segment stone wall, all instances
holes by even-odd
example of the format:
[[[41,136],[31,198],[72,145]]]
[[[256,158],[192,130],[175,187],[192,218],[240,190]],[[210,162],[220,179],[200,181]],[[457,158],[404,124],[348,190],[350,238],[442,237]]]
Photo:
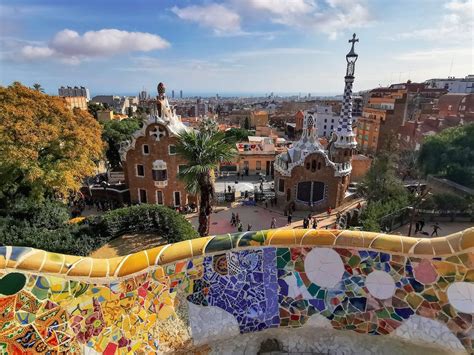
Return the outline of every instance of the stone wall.
[[[201,353],[255,353],[259,351],[294,353],[306,352],[340,354],[354,353],[407,354],[423,350],[432,354],[449,353],[471,353],[473,349],[474,279],[474,228],[446,237],[422,239],[363,232],[328,230],[272,230],[202,238],[159,247],[118,258],[97,259],[56,254],[30,248],[0,247],[0,345],[3,353],[102,353],[106,354],[170,352]]]

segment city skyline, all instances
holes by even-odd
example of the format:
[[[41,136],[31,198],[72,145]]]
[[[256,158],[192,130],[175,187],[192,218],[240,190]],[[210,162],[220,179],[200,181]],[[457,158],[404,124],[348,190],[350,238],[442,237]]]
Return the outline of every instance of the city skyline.
[[[48,94],[55,94],[61,85],[82,85],[88,87],[93,95],[104,93],[134,93],[144,88],[154,94],[156,81],[164,81],[169,89],[182,90],[185,94],[274,93],[342,95],[341,75],[346,63],[342,58],[346,51],[347,41],[355,31],[360,39],[356,91],[408,80],[421,81],[436,77],[472,75],[472,30],[472,1],[427,1],[408,2],[326,0],[288,2],[276,0],[229,1],[164,1],[159,4],[143,1],[133,3],[104,1],[99,3],[86,1],[72,5],[65,2],[44,1],[40,4],[30,1],[4,1],[0,8],[1,54],[0,85],[8,85],[13,81],[20,81],[26,85],[40,82]]]

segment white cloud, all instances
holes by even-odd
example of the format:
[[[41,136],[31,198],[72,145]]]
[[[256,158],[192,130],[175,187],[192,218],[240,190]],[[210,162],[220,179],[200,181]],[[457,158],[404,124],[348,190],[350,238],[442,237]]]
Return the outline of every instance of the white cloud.
[[[373,20],[366,0],[284,0],[228,0],[223,4],[212,4],[200,6],[195,5],[183,8],[174,7],[170,10],[182,19],[196,23],[204,27],[212,28],[217,35],[244,35],[253,33],[242,30],[241,23],[268,22],[291,28],[295,28],[305,31],[323,32],[333,39],[347,29],[353,29],[370,25]]]
[[[89,31],[81,35],[77,32],[68,29],[64,29],[56,34],[47,46],[41,45],[35,46],[31,45],[23,46],[19,51],[19,58],[28,61],[50,58],[54,58],[70,64],[77,64],[82,60],[94,57],[104,57],[131,52],[146,52],[169,47],[169,43],[158,35],[141,32],[130,32],[113,29],[104,29],[97,31]]]
[[[240,24],[240,18],[239,14],[224,6],[219,4],[211,4],[209,5],[197,6],[195,5],[182,8],[174,7],[170,10],[174,13],[181,19],[196,23],[204,27],[207,27],[213,29],[214,33],[218,35],[223,35],[231,33],[238,33],[241,31]]]
[[[36,46],[27,45],[22,48],[21,47],[20,54],[24,59],[28,60],[41,59],[50,57],[54,55],[54,50],[48,47]]]
[[[447,13],[443,15],[439,22],[435,22],[432,27],[415,30],[398,34],[394,39],[413,39],[438,40],[442,39],[445,40],[457,41],[472,40],[472,36],[474,18],[473,13],[473,4],[472,0],[452,0],[444,5]]]

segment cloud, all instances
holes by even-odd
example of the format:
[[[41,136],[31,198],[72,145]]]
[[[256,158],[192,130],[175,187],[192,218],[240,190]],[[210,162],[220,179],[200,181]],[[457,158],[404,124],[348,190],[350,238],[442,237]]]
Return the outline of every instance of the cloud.
[[[181,19],[199,24],[201,26],[210,28],[218,35],[223,35],[231,33],[237,33],[241,32],[240,22],[240,18],[239,14],[224,6],[219,4],[209,4],[211,5],[196,6],[196,5],[180,8],[175,6],[170,10],[174,13]]]
[[[471,48],[461,47],[463,48],[454,48],[435,48],[434,49],[413,51],[400,54],[394,57],[395,60],[413,62],[425,62],[442,61],[451,60],[455,57],[457,61],[472,56]]]
[[[324,33],[333,39],[346,30],[370,25],[373,20],[367,4],[365,0],[321,0],[317,2],[313,0],[227,0],[226,4],[212,4],[200,6],[192,6],[181,8],[174,7],[170,10],[182,19],[197,23],[204,27],[212,28],[217,35],[240,35],[253,33],[241,29],[241,22],[267,22],[283,26],[287,28],[294,28],[304,31],[311,31]]]
[[[440,21],[435,23],[433,27],[419,29],[408,32],[404,32],[399,34],[394,37],[396,39],[420,39],[437,41],[441,39],[445,40],[451,40],[459,42],[466,40],[472,40],[472,25],[474,21],[473,14],[473,5],[472,0],[452,0],[444,5],[446,12],[442,17]]]
[[[64,29],[56,34],[47,45],[28,45],[21,47],[18,53],[19,57],[26,61],[31,61],[39,59],[54,58],[70,64],[76,64],[83,60],[98,57],[106,57],[131,52],[148,52],[154,50],[167,48],[170,44],[160,36],[149,33],[139,32],[130,32],[113,29],[104,29],[97,31],[89,31],[81,35],[77,32],[69,29]]]

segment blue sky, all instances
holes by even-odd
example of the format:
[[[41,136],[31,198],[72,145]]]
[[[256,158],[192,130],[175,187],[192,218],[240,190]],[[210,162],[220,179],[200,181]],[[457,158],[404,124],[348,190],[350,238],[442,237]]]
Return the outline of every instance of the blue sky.
[[[7,85],[16,80],[28,85],[39,81],[49,93],[56,94],[60,85],[82,85],[90,88],[92,95],[102,93],[135,93],[144,88],[154,93],[157,82],[164,81],[168,89],[182,90],[186,93],[285,92],[324,94],[342,94],[346,55],[349,49],[347,41],[355,31],[360,39],[356,47],[359,57],[356,67],[355,90],[361,90],[406,80],[420,81],[435,77],[473,75],[473,0],[296,0],[146,1],[142,0],[88,1],[45,1],[1,0],[0,5],[0,85]]]

